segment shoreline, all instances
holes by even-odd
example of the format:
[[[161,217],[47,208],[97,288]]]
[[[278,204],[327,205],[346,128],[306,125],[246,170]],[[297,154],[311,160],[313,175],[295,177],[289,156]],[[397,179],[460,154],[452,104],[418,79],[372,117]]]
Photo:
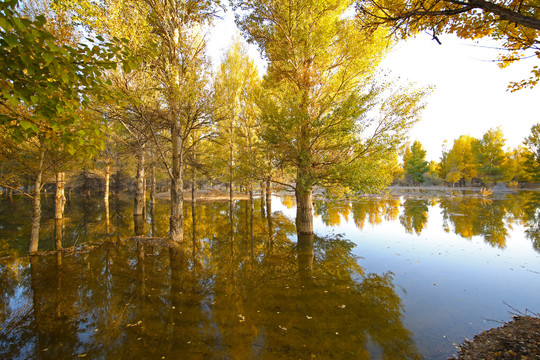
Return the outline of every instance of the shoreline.
[[[378,198],[382,198],[406,196],[416,197],[431,196],[449,197],[460,196],[481,197],[485,198],[496,197],[503,197],[509,194],[513,194],[521,192],[540,192],[540,188],[510,188],[503,186],[495,186],[490,188],[474,187],[456,187],[434,186],[390,186],[380,193],[368,194],[362,194],[355,197],[344,196],[337,199],[329,197],[322,191],[315,189],[312,194],[313,199],[341,200],[352,200],[371,197]],[[221,189],[212,188],[210,189],[198,189],[196,192],[196,201],[229,201],[229,192]],[[279,189],[274,189],[271,195],[278,196],[294,196],[294,191]],[[249,195],[244,192],[234,191],[234,200],[249,200]],[[161,199],[170,200],[170,192],[156,193],[156,198]],[[191,202],[192,200],[191,191],[184,191],[184,201]],[[259,190],[254,190],[254,198],[260,198],[261,194]],[[488,193],[483,193],[484,189],[488,189]]]
[[[540,358],[540,319],[536,313],[534,316],[526,315],[515,315],[511,321],[506,322],[502,325],[482,332],[474,336],[473,340],[466,339],[458,347],[458,352],[457,356],[448,359],[469,360],[494,359],[536,359]]]
[[[229,192],[224,191],[217,189],[197,189],[196,194],[195,201],[229,201],[230,197]],[[238,192],[236,190],[233,194],[233,200],[249,200],[249,195],[243,192]],[[161,193],[156,193],[156,198],[158,199],[171,200],[170,192],[163,192]],[[192,202],[192,194],[190,190],[184,192],[184,201]],[[254,197],[259,196],[260,198],[260,194],[256,195],[254,191]]]

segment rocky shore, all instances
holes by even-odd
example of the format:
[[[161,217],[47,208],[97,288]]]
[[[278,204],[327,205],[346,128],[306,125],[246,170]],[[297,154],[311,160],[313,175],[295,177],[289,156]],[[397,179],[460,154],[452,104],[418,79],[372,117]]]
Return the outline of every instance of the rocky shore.
[[[540,359],[540,317],[524,315],[525,316],[515,316],[512,321],[506,323],[502,326],[485,331],[475,336],[472,340],[468,340],[459,346],[458,356],[453,359],[467,360],[494,359],[500,360],[527,359],[533,360]]]

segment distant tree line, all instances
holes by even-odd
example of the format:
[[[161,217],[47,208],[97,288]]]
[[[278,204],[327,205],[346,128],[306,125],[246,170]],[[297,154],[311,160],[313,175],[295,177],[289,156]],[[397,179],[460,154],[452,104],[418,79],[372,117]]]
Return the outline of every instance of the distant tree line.
[[[439,162],[426,162],[426,152],[419,141],[414,141],[411,146],[407,145],[403,154],[403,161],[401,167],[396,171],[394,183],[405,185],[416,185],[420,184],[457,186],[476,185],[481,186],[495,184],[501,182],[507,182],[514,187],[521,183],[533,183],[540,182],[540,124],[536,124],[531,129],[530,135],[525,138],[522,144],[512,149],[505,149],[505,140],[501,128],[490,129],[479,139],[465,134],[454,140],[452,147],[448,150],[444,148]]]

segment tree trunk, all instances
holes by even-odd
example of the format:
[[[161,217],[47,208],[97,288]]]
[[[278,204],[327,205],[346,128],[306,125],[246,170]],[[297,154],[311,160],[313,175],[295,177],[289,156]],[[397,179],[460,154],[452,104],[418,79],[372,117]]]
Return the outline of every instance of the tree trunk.
[[[192,202],[195,203],[196,201],[196,173],[194,168],[193,167],[192,173],[191,190]]]
[[[151,178],[150,197],[150,204],[153,206],[155,204],[156,184],[155,165],[156,164],[152,164],[151,169]]]
[[[261,181],[260,184],[261,200],[261,207],[264,208],[265,192],[265,186],[264,181]]]
[[[314,251],[313,246],[314,238],[314,234],[299,234],[298,237],[297,249],[298,253],[298,268],[302,285],[305,287],[313,285],[313,280],[312,273],[313,269]]]
[[[106,236],[107,240],[108,240],[110,233],[110,218],[109,199],[107,198],[104,199],[105,207],[105,212],[106,230]]]
[[[138,156],[137,155],[138,161],[137,167],[136,186],[136,190],[134,204],[134,215],[139,216],[143,216],[144,212],[145,205],[144,190],[144,179],[145,175],[144,170],[144,164],[145,160],[144,153],[144,149],[139,149]]]
[[[121,177],[120,171],[117,171],[115,175],[115,186],[114,184],[115,195],[118,196],[120,192],[120,186],[121,188],[120,180],[121,182],[120,175]],[[118,162],[117,160],[117,164],[118,166]]]
[[[254,224],[254,205],[253,196],[253,192],[251,189],[250,194],[250,227],[249,225],[250,231],[251,249],[251,253],[252,259],[254,256],[254,228],[253,230]]]
[[[274,238],[274,233],[272,217],[272,213],[271,202],[267,202],[266,207],[268,234],[268,241],[267,245],[268,251],[268,255],[271,251],[271,250]]]
[[[110,187],[110,166],[108,163],[105,168],[105,184],[104,199],[108,201],[109,197]]]
[[[297,232],[298,236],[306,234],[306,235],[313,234],[313,218],[312,195],[312,191],[310,187],[305,187],[302,183],[302,177],[297,182],[295,191],[297,212],[296,217],[296,224]]]
[[[144,235],[144,230],[145,220],[143,215],[140,215],[134,214],[134,234],[135,236],[139,236]]]
[[[40,223],[41,217],[41,183],[43,170],[44,156],[44,152],[43,149],[40,153],[40,157],[38,171],[36,175],[34,186],[33,207],[33,213],[31,223],[30,243],[29,250],[30,254],[37,252],[38,248],[39,240]]]
[[[146,320],[142,317],[146,314],[146,298],[147,300],[146,291],[146,279],[147,275],[145,271],[145,244],[141,241],[137,241],[137,265],[136,265],[138,277],[139,293],[140,302],[139,305],[139,311],[141,320],[142,320],[144,324]]]
[[[234,234],[234,204],[233,202],[229,202],[229,210],[230,230],[230,238],[231,252],[231,256],[234,256]]]
[[[155,204],[151,204],[150,209],[151,227],[151,236],[154,237],[156,236],[156,229],[155,208]]]
[[[183,210],[183,140],[180,133],[180,121],[177,119],[175,125],[172,130],[172,145],[173,149],[171,189],[171,205],[170,232],[171,240],[175,242],[182,242],[184,237],[183,230],[184,225]]]
[[[254,200],[253,187],[251,183],[248,186],[249,197],[250,201],[251,211],[255,210],[254,209]]]
[[[267,178],[266,183],[266,200],[267,206],[272,206],[268,204],[271,203],[271,183],[270,178]]]
[[[233,190],[234,168],[234,142],[233,138],[234,124],[234,116],[231,120],[230,127],[230,133],[229,154],[229,185],[230,197],[229,202],[233,202],[234,198],[233,197]]]
[[[61,250],[62,248],[63,234],[63,219],[56,219],[55,222],[55,249],[57,250]]]
[[[196,218],[196,175],[195,168],[193,168],[192,177],[191,189],[192,201],[191,205],[192,215],[192,239],[193,249],[194,255],[198,250],[197,242],[197,238],[196,236],[197,232],[196,225],[197,227]]]
[[[137,241],[137,271],[138,275],[139,295],[141,302],[139,305],[140,307],[139,309],[141,316],[145,314],[146,296],[146,290],[145,281],[146,277],[145,266],[145,247],[143,241]]]
[[[55,220],[63,219],[64,215],[64,209],[66,201],[65,192],[65,173],[61,172],[56,173],[56,182],[55,205]]]
[[[197,243],[196,234],[197,233],[196,226],[197,225],[196,220],[196,203],[194,200],[191,205],[192,207],[192,240],[194,248],[194,250],[198,250],[196,248]]]

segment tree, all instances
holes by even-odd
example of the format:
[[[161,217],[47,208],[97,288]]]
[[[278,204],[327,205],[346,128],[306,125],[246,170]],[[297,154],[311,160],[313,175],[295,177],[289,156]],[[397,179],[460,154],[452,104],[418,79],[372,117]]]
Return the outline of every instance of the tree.
[[[434,39],[438,41],[437,35],[441,33],[450,33],[465,39],[475,39],[485,37],[489,37],[502,42],[501,46],[504,51],[499,58],[501,67],[524,58],[526,54],[540,58],[540,44],[539,40],[540,30],[540,16],[537,0],[528,0],[516,2],[497,0],[467,0],[463,1],[447,0],[422,0],[410,2],[399,0],[356,0],[356,7],[359,15],[368,27],[391,26],[394,32],[403,37],[414,35],[419,32],[426,31],[432,34]],[[517,90],[523,87],[532,87],[537,84],[540,78],[540,70],[539,66],[533,66],[530,78],[511,84],[512,89]]]
[[[528,161],[530,153],[524,146],[518,146],[518,147],[509,151],[505,155],[505,160],[503,164],[503,177],[505,180],[521,182],[529,182],[533,179],[533,175],[529,172],[528,165]]]
[[[204,51],[206,44],[202,31],[202,26],[213,18],[217,4],[213,1],[206,1],[198,2],[192,1],[144,0],[149,10],[148,20],[153,32],[157,35],[157,56],[156,69],[166,109],[165,116],[161,119],[170,133],[172,145],[172,166],[166,164],[171,181],[171,202],[170,235],[172,240],[176,242],[183,242],[183,176],[188,140],[193,131],[205,125],[209,120],[202,111],[209,98],[204,96],[207,89],[206,78],[208,68],[205,64]]]
[[[226,150],[216,149],[223,156],[216,155],[217,159],[226,155],[226,164],[227,174],[223,173],[224,177],[228,179],[230,195],[230,201],[233,201],[233,183],[238,177],[235,173],[241,172],[244,177],[253,177],[253,171],[249,172],[253,165],[254,145],[254,129],[256,125],[255,121],[258,115],[254,100],[256,90],[260,82],[256,65],[248,56],[246,47],[242,43],[238,36],[227,51],[219,68],[214,83],[216,101],[219,105],[216,112],[218,135],[217,142],[221,144],[220,148]]]
[[[311,198],[313,186],[347,186],[356,191],[377,189],[391,181],[391,173],[386,160],[394,156],[406,130],[416,121],[422,92],[411,93],[388,93],[387,101],[380,105],[381,118],[375,119],[366,116],[366,110],[375,108],[374,97],[383,90],[372,85],[372,75],[389,44],[382,31],[371,33],[361,31],[352,19],[345,15],[353,1],[275,0],[239,0],[233,2],[233,8],[238,10],[237,23],[250,42],[258,44],[269,62],[267,74],[264,80],[264,92],[259,101],[261,109],[262,137],[271,147],[279,163],[293,180],[297,203],[296,225],[298,234],[313,234],[312,203]]]
[[[420,142],[416,140],[410,149],[410,155],[406,152],[404,156],[404,168],[407,175],[411,176],[414,182],[419,183],[423,182],[423,176],[429,169],[428,163],[425,159],[426,155],[426,150],[422,146]]]
[[[137,158],[137,165],[135,181],[134,216],[143,216],[145,209],[145,164],[152,135],[151,127],[156,116],[156,109],[159,107],[157,85],[151,65],[154,58],[149,44],[151,40],[151,30],[146,20],[149,11],[141,2],[123,1],[106,1],[99,5],[94,5],[97,11],[92,11],[92,8],[85,8],[84,23],[91,26],[94,31],[109,39],[116,38],[126,39],[130,52],[138,55],[145,60],[136,69],[126,68],[118,68],[107,75],[111,83],[108,89],[111,93],[116,94],[114,101],[99,104],[95,108],[101,115],[108,126],[109,137],[113,136]],[[105,198],[108,198],[108,186],[112,161],[105,156],[102,174],[105,181]],[[62,0],[64,5],[72,5],[69,0]],[[81,1],[80,5],[88,5]],[[97,16],[93,14],[102,14]]]
[[[478,140],[468,135],[463,135],[454,141],[452,148],[446,153],[444,165],[445,180],[453,184],[457,183],[461,181],[466,182],[478,176],[477,163],[473,150],[478,142]]]
[[[406,172],[407,166],[408,168],[408,163],[412,156],[411,152],[411,148],[409,144],[407,144],[404,151],[403,158],[403,168]]]
[[[152,70],[159,94],[159,104],[160,116],[151,121],[152,137],[157,138],[158,131],[169,139],[172,149],[158,147],[158,153],[166,168],[171,182],[171,199],[170,238],[176,242],[183,242],[183,177],[188,155],[191,151],[191,146],[196,143],[192,135],[210,123],[211,101],[209,85],[209,63],[205,56],[206,40],[204,34],[205,27],[213,18],[219,5],[219,0],[195,1],[165,0],[107,0],[103,2],[88,2],[84,0],[62,0],[66,7],[74,8],[82,22],[98,32],[104,27],[114,32],[123,31],[127,21],[131,39],[141,47],[146,47],[152,51],[147,61]],[[109,26],[107,17],[114,19]]]
[[[37,15],[34,20],[19,15],[16,9],[17,1],[2,1],[0,9],[0,85],[1,91],[0,98],[2,109],[0,116],[0,123],[13,138],[20,142],[39,135],[46,143],[61,142],[68,152],[74,152],[76,147],[80,146],[86,135],[84,131],[80,132],[65,131],[72,125],[77,125],[81,118],[76,112],[80,107],[89,105],[89,90],[97,91],[103,84],[102,71],[116,67],[115,55],[119,48],[111,43],[103,43],[98,46],[90,47],[84,44],[73,47],[61,44],[46,28],[47,19],[42,15]]]
[[[534,125],[531,129],[531,134],[525,139],[523,143],[526,149],[525,159],[526,158],[525,164],[526,170],[530,175],[535,182],[540,181],[540,123]]]
[[[30,252],[36,252],[38,247],[41,213],[40,192],[43,185],[42,181],[46,154],[49,150],[64,151],[73,154],[80,149],[86,149],[91,153],[96,151],[101,145],[95,136],[101,131],[98,124],[85,122],[81,115],[80,109],[88,105],[90,92],[99,93],[97,97],[104,98],[99,92],[103,84],[102,72],[117,66],[115,55],[120,55],[119,48],[111,43],[103,43],[98,46],[79,45],[75,47],[63,43],[47,30],[47,18],[43,15],[37,15],[33,18],[24,17],[18,9],[18,1],[11,0],[0,3],[0,127],[9,140],[19,144],[30,142],[37,148],[36,154],[37,166],[34,181],[33,210]]]
[[[503,165],[506,157],[505,156],[504,148],[505,140],[501,129],[499,128],[488,130],[479,141],[474,143],[473,149],[478,167],[479,176],[483,181],[492,182],[503,180]]]

